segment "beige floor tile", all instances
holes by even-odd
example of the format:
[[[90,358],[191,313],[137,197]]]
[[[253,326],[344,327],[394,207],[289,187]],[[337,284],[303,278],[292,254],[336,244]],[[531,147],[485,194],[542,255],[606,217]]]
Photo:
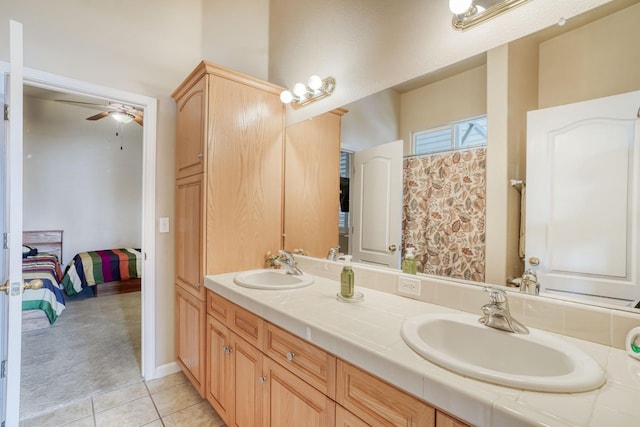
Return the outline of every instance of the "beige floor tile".
[[[165,427],[219,427],[224,425],[224,422],[207,401],[202,401],[200,403],[181,410],[162,418]]]
[[[138,427],[149,423],[159,418],[158,414],[150,397],[146,396],[95,414],[96,427],[110,427],[114,426],[123,427]]]
[[[152,393],[152,398],[156,405],[158,411],[162,417],[193,405],[202,401],[202,399],[190,383],[184,383],[156,392],[158,393]]]
[[[159,419],[147,424],[141,427],[162,427],[164,426],[161,420]]]
[[[97,413],[136,399],[146,396],[149,394],[145,385],[143,382],[139,382],[114,391],[93,397],[94,411]]]
[[[148,388],[150,393],[153,394],[161,390],[172,387],[176,385],[185,383],[188,381],[187,378],[182,371],[176,373],[157,379],[146,382]]]
[[[94,417],[93,416],[89,416],[73,422],[64,425],[64,427],[95,427]]]
[[[40,416],[25,420],[20,422],[20,427],[45,427],[62,426],[70,423],[93,415],[91,399],[87,399],[82,401],[71,404]]]

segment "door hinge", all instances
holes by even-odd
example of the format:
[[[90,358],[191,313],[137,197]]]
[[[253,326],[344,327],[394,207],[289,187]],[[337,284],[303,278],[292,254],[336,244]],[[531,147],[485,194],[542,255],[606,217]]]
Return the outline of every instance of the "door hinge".
[[[4,104],[4,120],[7,121],[9,120],[9,106],[8,104]]]
[[[5,233],[7,232],[3,233],[3,249],[9,249],[9,233]]]
[[[3,360],[0,364],[0,378],[5,378],[6,376],[6,374],[7,360]]]

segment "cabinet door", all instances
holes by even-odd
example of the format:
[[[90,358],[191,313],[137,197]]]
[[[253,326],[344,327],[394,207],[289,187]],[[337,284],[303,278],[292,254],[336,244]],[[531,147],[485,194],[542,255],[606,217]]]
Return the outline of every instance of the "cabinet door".
[[[339,405],[336,405],[336,427],[369,427],[371,426],[350,412]]]
[[[205,214],[204,209],[204,189],[203,174],[199,174],[176,181],[176,197],[175,238],[176,282],[200,299],[205,300],[205,289],[203,285],[204,275],[204,224],[203,219]]]
[[[262,399],[264,390],[266,387],[262,366],[263,357],[260,351],[244,340],[233,333],[233,358],[235,378],[234,385],[234,393],[235,407],[234,422],[230,425],[238,427],[258,427],[262,425]]]
[[[286,192],[284,212],[285,249],[290,251],[301,247],[310,256],[325,257],[330,247],[338,246],[339,234],[340,163],[340,138],[342,110],[336,110],[298,123],[286,128],[285,165],[285,186]]]
[[[232,416],[234,412],[233,366],[232,343],[229,331],[225,326],[208,314],[207,318],[206,341],[207,364],[206,369],[206,398],[218,413],[228,425],[232,425]]]
[[[206,159],[204,149],[205,149],[207,108],[207,94],[206,87],[208,77],[203,77],[184,94],[181,98],[177,100],[177,120],[176,151],[175,155],[176,163],[176,179],[204,172]]]
[[[335,402],[269,358],[264,356],[264,369],[267,386],[265,400],[265,426],[271,427],[292,426],[318,427],[335,425]]]
[[[206,274],[216,274],[264,267],[264,253],[281,248],[282,232],[283,168],[283,133],[284,105],[276,94],[246,84],[212,76],[210,81],[209,118],[211,136],[207,151],[207,259]]]
[[[204,334],[206,311],[206,303],[193,296],[176,284],[175,315],[175,320],[176,324],[175,333],[176,357],[178,363],[187,377],[191,382],[201,396],[204,396],[205,354],[205,334]]]

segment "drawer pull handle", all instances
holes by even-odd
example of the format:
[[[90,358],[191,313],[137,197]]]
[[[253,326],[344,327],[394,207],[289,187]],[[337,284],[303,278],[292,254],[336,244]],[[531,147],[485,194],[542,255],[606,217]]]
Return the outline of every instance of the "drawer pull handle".
[[[294,359],[295,355],[295,353],[291,352],[287,352],[286,357],[288,361],[292,361]]]
[[[265,384],[267,380],[266,377],[262,376],[261,375],[258,379],[259,383],[261,384]]]

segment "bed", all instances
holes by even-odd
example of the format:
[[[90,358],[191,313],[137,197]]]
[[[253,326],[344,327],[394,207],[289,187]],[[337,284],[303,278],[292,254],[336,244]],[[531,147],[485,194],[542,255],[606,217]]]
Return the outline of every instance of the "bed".
[[[60,263],[62,255],[62,230],[47,230],[45,231],[23,231],[23,247],[22,274],[24,282],[28,283],[36,279],[42,280],[44,286],[39,289],[25,289],[22,297],[23,323],[23,330],[39,329],[53,324],[65,308],[64,295],[60,283],[62,277]]]
[[[78,294],[88,287],[93,287],[94,295],[98,294],[97,284],[105,284],[109,289],[109,293],[120,293],[136,291],[140,291],[140,281],[142,266],[142,255],[140,249],[132,248],[120,248],[83,252],[76,254],[67,266],[62,281],[62,285],[66,293],[70,296]]]

